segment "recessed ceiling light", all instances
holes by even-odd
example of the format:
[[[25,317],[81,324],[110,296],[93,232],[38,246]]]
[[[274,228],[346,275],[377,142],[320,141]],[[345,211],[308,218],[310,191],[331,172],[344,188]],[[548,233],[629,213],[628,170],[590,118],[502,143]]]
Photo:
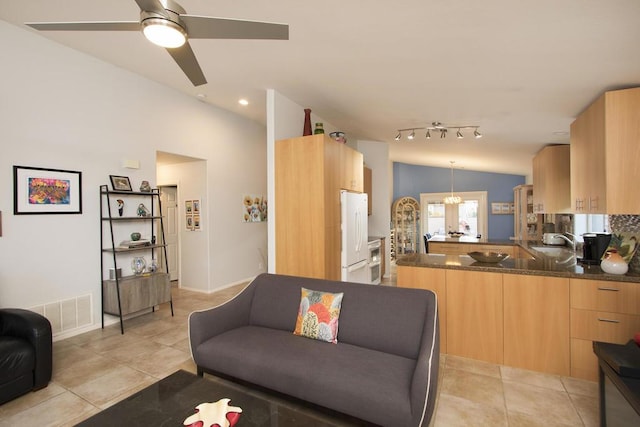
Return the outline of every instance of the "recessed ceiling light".
[[[237,102],[241,105],[246,106],[249,104],[249,101],[245,99],[241,99]]]
[[[199,100],[204,101],[206,100],[207,96],[206,94],[202,93],[198,93],[196,96]]]

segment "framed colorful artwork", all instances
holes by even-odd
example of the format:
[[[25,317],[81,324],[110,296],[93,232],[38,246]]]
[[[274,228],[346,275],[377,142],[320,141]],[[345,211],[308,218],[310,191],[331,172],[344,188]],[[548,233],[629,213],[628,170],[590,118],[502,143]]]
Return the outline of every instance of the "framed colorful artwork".
[[[13,166],[14,190],[14,214],[18,215],[25,214],[82,214],[82,185],[81,181],[82,173],[78,171],[40,168],[20,166]]]

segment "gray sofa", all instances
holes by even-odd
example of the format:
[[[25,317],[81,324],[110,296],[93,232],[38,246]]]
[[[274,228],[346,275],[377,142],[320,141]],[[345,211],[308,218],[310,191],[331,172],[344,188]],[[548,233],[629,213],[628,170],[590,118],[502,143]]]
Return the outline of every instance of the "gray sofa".
[[[191,313],[189,320],[189,335],[192,354],[200,377],[203,373],[220,374],[264,387],[376,424],[387,426],[427,426],[434,411],[439,365],[439,333],[436,296],[431,291],[359,284],[262,273],[257,277],[236,297],[224,304],[207,310]],[[312,290],[344,293],[340,315],[337,345],[293,335],[300,301],[301,286]]]

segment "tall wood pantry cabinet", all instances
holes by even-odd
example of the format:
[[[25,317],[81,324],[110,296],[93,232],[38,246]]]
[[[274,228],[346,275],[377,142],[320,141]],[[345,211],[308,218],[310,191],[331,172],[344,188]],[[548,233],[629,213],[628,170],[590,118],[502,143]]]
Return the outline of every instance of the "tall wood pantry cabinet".
[[[363,154],[322,134],[278,140],[275,147],[276,261],[276,273],[336,280],[341,278],[340,260],[341,242],[340,193],[341,189],[362,193],[364,189],[363,178]]]
[[[640,179],[640,143],[640,87],[606,92],[581,113],[571,125],[570,147],[571,187],[572,208],[575,213],[637,214],[640,210],[640,198],[632,196],[637,193],[637,184]]]

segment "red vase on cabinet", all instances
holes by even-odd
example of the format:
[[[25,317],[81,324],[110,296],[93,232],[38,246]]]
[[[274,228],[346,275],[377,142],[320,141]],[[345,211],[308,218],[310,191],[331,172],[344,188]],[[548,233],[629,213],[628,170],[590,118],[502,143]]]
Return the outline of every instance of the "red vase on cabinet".
[[[310,115],[311,113],[311,109],[306,108],[308,109],[304,109],[305,117],[304,119],[303,136],[307,136],[312,134],[311,119]]]

